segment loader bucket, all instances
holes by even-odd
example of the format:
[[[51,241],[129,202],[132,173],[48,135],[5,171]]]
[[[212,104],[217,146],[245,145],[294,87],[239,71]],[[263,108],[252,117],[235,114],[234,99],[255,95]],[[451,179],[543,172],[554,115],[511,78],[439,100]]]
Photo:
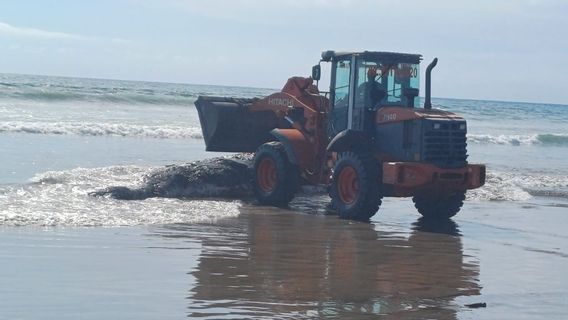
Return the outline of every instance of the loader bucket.
[[[200,96],[195,103],[197,109],[206,146],[206,151],[235,152],[255,152],[260,145],[268,141],[273,140],[270,134],[271,130],[277,127],[278,123],[276,116],[272,111],[254,112],[249,112],[247,107],[255,100],[251,99],[241,99],[221,97],[212,97]]]

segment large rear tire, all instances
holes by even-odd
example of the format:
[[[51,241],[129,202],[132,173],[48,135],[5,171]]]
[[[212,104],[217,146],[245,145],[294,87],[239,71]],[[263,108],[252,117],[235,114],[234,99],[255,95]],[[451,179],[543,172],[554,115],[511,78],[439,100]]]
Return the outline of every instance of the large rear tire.
[[[456,215],[460,210],[465,199],[465,192],[456,192],[456,193],[449,195],[435,197],[417,196],[413,196],[413,201],[417,210],[424,218],[431,219],[448,219]]]
[[[369,153],[360,151],[358,152],[344,152],[340,154],[333,171],[332,180],[330,188],[330,196],[332,200],[332,207],[337,210],[341,218],[363,221],[368,221],[378,210],[381,203],[382,195],[380,191],[380,180],[379,163]]]
[[[254,160],[253,189],[256,197],[261,204],[283,207],[287,205],[293,198],[298,189],[300,180],[298,167],[289,162],[284,146],[279,142],[269,142],[262,145],[257,149]]]

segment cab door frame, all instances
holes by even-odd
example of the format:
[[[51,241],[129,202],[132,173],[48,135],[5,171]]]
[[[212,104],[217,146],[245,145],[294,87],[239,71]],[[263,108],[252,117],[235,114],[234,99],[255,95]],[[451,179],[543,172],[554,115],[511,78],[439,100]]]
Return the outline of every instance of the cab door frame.
[[[355,69],[356,59],[357,59],[355,55],[351,55],[350,57],[340,58],[332,61],[331,83],[330,86],[330,101],[332,106],[331,111],[331,116],[329,120],[333,123],[337,120],[337,115],[336,100],[337,76],[337,69],[340,62],[350,62],[350,70],[348,88],[348,98],[346,126],[338,130],[334,128],[336,132],[332,132],[336,135],[340,132],[346,130],[351,130],[353,127],[353,115],[355,99],[354,91],[355,91],[356,70]]]

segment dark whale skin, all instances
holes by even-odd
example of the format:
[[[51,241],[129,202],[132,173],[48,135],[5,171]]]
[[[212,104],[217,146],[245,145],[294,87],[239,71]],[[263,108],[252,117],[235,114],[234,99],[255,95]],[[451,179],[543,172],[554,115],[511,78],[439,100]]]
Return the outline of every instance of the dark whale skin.
[[[122,186],[114,186],[90,193],[91,196],[106,197],[122,200],[142,200],[153,197],[176,198],[206,198],[211,197],[234,198],[245,198],[253,195],[250,182],[251,176],[252,155],[240,154],[230,157],[222,157],[207,159],[180,165],[169,165],[158,169],[148,175],[144,180],[144,184],[138,188],[130,188]]]

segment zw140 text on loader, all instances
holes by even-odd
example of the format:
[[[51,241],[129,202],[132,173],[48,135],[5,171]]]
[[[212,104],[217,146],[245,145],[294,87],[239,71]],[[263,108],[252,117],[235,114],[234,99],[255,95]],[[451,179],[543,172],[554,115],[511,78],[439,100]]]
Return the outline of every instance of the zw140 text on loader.
[[[468,164],[466,149],[466,121],[456,114],[432,108],[430,98],[430,75],[437,58],[427,67],[425,101],[423,108],[418,108],[420,55],[383,52],[343,52],[325,51],[319,64],[313,67],[311,78],[294,77],[289,79],[282,91],[263,98],[244,99],[240,98],[200,96],[196,102],[207,150],[229,152],[255,152],[253,186],[257,198],[261,204],[284,206],[290,202],[301,184],[328,184],[333,207],[342,218],[367,220],[377,212],[383,197],[412,197],[416,208],[424,217],[445,218],[454,216],[461,208],[467,190],[481,187],[485,181],[485,165]],[[320,80],[321,62],[331,62],[331,81],[329,93],[320,93],[313,80]]]

